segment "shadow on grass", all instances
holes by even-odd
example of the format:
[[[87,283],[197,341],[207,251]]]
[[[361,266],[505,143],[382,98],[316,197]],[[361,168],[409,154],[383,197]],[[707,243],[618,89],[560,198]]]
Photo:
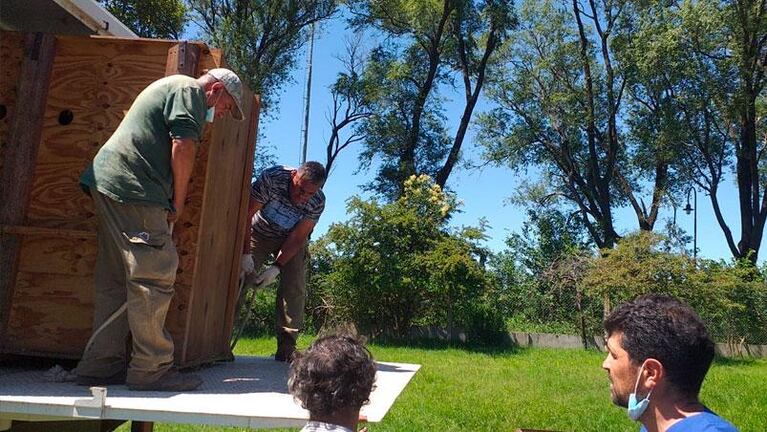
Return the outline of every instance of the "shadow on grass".
[[[369,339],[369,344],[387,348],[412,348],[435,351],[442,351],[450,349],[460,350],[468,352],[485,354],[490,355],[508,355],[520,353],[525,351],[525,349],[507,342],[502,344],[494,345],[441,340],[437,339],[419,338],[407,338],[379,337],[374,339]]]

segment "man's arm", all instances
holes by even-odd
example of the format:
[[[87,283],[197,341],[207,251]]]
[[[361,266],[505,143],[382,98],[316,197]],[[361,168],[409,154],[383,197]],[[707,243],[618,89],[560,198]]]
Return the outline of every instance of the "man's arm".
[[[282,266],[289,262],[305,244],[310,234],[316,225],[316,221],[311,219],[302,219],[293,229],[283,244],[274,262],[279,266]]]
[[[252,231],[252,220],[254,215],[261,209],[262,209],[264,204],[256,201],[251,195],[249,199],[247,222],[246,220],[246,229],[244,230],[245,236],[245,240],[243,246],[243,254],[249,254],[251,249],[250,242]]]
[[[185,139],[175,138],[172,140],[171,159],[171,167],[173,175],[174,192],[173,205],[176,209],[175,213],[169,213],[169,222],[176,222],[184,209],[184,205],[188,190],[188,185],[192,174],[196,153],[196,141],[193,139]]]

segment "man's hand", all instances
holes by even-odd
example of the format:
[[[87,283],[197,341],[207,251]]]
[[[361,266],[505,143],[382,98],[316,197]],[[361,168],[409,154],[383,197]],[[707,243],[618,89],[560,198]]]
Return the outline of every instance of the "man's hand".
[[[257,289],[263,288],[273,283],[278,275],[280,274],[280,268],[275,265],[271,265],[258,275],[254,281],[256,290]]]
[[[170,211],[168,212],[168,216],[167,218],[169,223],[173,223],[177,222],[180,216],[184,209],[184,204],[182,203],[180,204],[174,204],[175,210],[176,211]]]
[[[253,258],[251,254],[243,254],[241,257],[240,270],[241,268],[240,276],[241,278],[245,276],[254,272],[255,271]]]

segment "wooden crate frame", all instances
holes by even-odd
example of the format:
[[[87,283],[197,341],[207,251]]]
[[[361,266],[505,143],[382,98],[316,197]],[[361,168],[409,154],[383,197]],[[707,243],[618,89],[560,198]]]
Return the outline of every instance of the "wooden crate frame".
[[[178,72],[197,77],[208,69],[225,65],[220,52],[198,42],[190,42],[102,37],[77,37],[0,32],[0,250],[0,353],[78,359],[92,330],[93,271],[96,253],[96,222],[91,201],[79,188],[78,176],[113,132],[139,92],[156,79]],[[185,368],[229,357],[228,343],[235,311],[240,254],[242,249],[260,106],[258,97],[245,87],[243,104],[244,122],[236,122],[228,116],[205,129],[190,185],[185,212],[174,229],[180,261],[174,297],[165,323],[174,338],[176,363]]]

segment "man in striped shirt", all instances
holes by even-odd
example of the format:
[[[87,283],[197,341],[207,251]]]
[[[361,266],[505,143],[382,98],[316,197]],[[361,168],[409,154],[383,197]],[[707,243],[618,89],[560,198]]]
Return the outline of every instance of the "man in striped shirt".
[[[264,170],[252,186],[249,210],[251,226],[250,253],[244,257],[243,267],[256,289],[270,285],[280,274],[280,281],[276,297],[276,329],[278,345],[275,360],[290,361],[295,351],[296,337],[303,326],[305,298],[305,279],[308,238],[325,207],[325,197],[321,189],[326,179],[325,167],[317,162],[306,162],[297,169],[283,166],[277,166]],[[253,270],[260,267],[272,257],[271,264],[255,276]]]

